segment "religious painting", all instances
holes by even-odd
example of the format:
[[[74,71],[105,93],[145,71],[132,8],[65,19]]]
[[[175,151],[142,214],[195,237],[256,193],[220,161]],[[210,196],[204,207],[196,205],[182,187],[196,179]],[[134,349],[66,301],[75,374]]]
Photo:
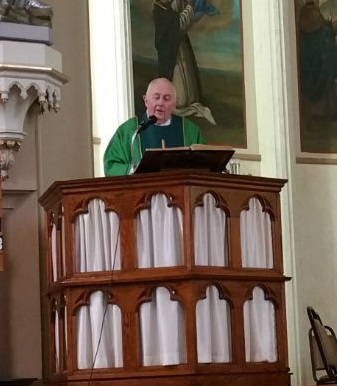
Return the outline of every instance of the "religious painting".
[[[187,117],[197,123],[201,129],[208,144],[219,144],[242,148],[247,148],[245,120],[245,100],[244,96],[241,11],[241,0],[130,0],[135,106],[136,114],[140,115],[144,110],[143,95],[149,82],[158,76],[170,79],[175,86],[177,93],[177,114]]]
[[[337,46],[336,42],[337,22],[337,0],[295,0],[297,35],[298,65],[300,112],[300,143],[302,152],[311,153],[337,153],[337,95],[336,91],[337,81]]]

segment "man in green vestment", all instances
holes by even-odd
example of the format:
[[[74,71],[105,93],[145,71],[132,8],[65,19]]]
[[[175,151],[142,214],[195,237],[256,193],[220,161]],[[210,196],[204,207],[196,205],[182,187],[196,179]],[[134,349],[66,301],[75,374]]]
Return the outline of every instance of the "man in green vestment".
[[[173,112],[176,106],[176,93],[173,84],[165,78],[157,78],[149,83],[146,93],[143,97],[146,110],[142,118],[133,117],[120,125],[108,144],[104,154],[104,171],[106,176],[123,175],[132,173],[147,148],[173,147],[186,146],[199,143],[205,143],[199,127],[187,118],[174,115]],[[139,122],[147,122],[150,117],[156,117],[156,122],[150,125],[143,130],[139,130],[141,126]]]

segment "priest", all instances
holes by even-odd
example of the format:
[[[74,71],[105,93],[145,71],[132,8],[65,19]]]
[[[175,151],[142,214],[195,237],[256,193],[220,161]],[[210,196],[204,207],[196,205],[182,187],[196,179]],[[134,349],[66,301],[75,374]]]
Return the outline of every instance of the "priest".
[[[188,146],[199,143],[205,143],[201,132],[198,126],[186,117],[181,117],[174,114],[176,103],[176,92],[172,82],[164,78],[158,78],[151,81],[143,98],[146,109],[145,113],[140,117],[133,117],[120,125],[108,144],[104,154],[104,171],[106,176],[131,174],[147,148],[177,147],[182,146]]]

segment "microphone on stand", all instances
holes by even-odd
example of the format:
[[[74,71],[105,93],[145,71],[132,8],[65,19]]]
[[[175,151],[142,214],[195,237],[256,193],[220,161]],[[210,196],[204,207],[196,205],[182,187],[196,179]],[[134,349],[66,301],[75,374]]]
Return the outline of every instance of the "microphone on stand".
[[[156,123],[157,121],[157,117],[154,115],[152,115],[145,120],[140,123],[138,127],[133,134],[131,141],[131,167],[129,173],[129,174],[133,174],[135,169],[134,160],[134,143],[137,135],[139,134],[151,125]]]
[[[137,134],[139,134],[143,131],[148,127],[151,125],[156,123],[158,119],[157,118],[155,115],[153,115],[148,118],[148,119],[141,122],[137,131]]]

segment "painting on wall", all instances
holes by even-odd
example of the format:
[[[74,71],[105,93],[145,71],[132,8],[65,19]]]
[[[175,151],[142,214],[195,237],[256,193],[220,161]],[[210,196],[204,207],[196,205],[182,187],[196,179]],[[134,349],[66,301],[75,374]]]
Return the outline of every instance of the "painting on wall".
[[[130,0],[135,106],[136,114],[141,114],[144,110],[142,97],[149,81],[159,76],[163,76],[173,81],[177,91],[177,114],[186,116],[197,123],[202,130],[208,144],[222,144],[240,148],[247,148],[247,140],[245,122],[245,116],[243,70],[241,10],[241,0]]]
[[[302,152],[313,153],[337,153],[337,45],[336,41],[337,25],[337,0],[295,0],[297,35],[298,67],[300,111],[300,144]]]

